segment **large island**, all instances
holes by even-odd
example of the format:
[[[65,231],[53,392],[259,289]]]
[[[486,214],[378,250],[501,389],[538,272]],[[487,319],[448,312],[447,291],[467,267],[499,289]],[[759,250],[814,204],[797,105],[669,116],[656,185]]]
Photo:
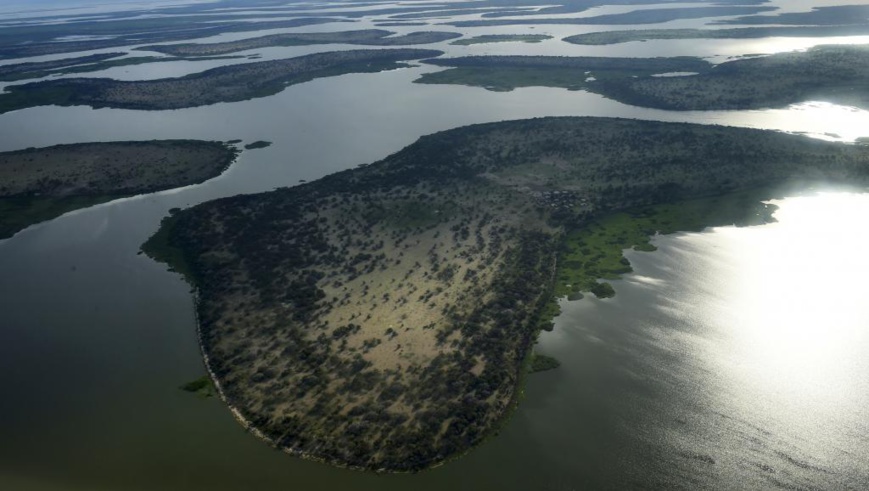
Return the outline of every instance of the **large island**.
[[[387,159],[299,186],[205,203],[169,216],[143,249],[152,257],[169,263],[195,285],[199,335],[207,368],[225,402],[246,427],[279,448],[303,457],[355,468],[397,472],[421,470],[460,455],[495,431],[514,403],[536,334],[550,323],[553,293],[572,286],[558,283],[566,270],[599,261],[591,242],[600,238],[594,221],[610,212],[634,207],[649,217],[651,205],[777,185],[791,179],[864,181],[869,174],[869,148],[831,143],[771,131],[603,118],[546,118],[469,126],[427,136]],[[655,233],[654,219],[643,233]],[[610,288],[594,292],[608,297]],[[575,233],[591,231],[584,240]]]
[[[869,87],[866,83],[869,72],[869,45],[822,45],[803,51],[788,52],[731,61],[715,65],[696,57],[640,58],[522,56],[477,56],[426,60],[430,64],[453,67],[444,71],[425,74],[415,82],[433,84],[458,84],[484,87],[491,90],[511,90],[516,87],[537,86],[563,87],[573,90],[588,90],[629,105],[670,110],[723,110],[777,108],[796,103],[817,100],[869,108]]]

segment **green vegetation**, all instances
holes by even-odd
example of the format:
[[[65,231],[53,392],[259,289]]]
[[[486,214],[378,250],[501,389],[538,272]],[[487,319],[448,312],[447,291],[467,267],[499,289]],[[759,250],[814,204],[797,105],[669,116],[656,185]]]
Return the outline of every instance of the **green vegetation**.
[[[151,51],[178,56],[211,56],[266,47],[289,46],[299,46],[321,44],[345,44],[379,46],[402,46],[435,43],[460,37],[460,33],[428,31],[393,36],[394,32],[376,29],[351,31],[308,33],[284,33],[220,43],[198,43],[167,45],[155,45],[136,48],[138,50]]]
[[[184,249],[174,241],[175,229],[178,221],[176,217],[177,212],[172,209],[170,215],[162,219],[159,229],[142,245],[141,251],[156,261],[170,265],[169,271],[178,272],[186,281],[192,285],[196,284],[198,280],[194,270],[191,266],[192,262],[188,260]]]
[[[255,149],[266,148],[272,145],[272,142],[267,141],[259,140],[246,145],[243,147],[247,150],[251,150]]]
[[[535,353],[532,353],[531,358],[531,362],[529,366],[529,373],[535,373],[555,369],[560,366],[560,362],[556,358]]]
[[[615,291],[611,284],[607,282],[601,282],[596,284],[591,288],[591,292],[598,298],[602,299],[614,297],[615,295]]]
[[[7,94],[0,94],[0,113],[43,105],[88,105],[95,108],[105,107],[146,110],[174,109],[207,105],[223,102],[233,102],[268,96],[281,92],[285,87],[323,77],[352,73],[372,73],[404,66],[400,61],[440,55],[441,51],[406,49],[387,49],[383,50],[362,50],[320,53],[293,58],[224,66],[178,78],[141,81],[122,81],[100,78],[73,78],[44,81],[7,87]]]
[[[564,236],[559,257],[559,267],[555,294],[559,297],[572,295],[582,292],[593,292],[597,297],[613,296],[612,287],[606,283],[598,283],[598,279],[617,279],[622,275],[633,270],[622,252],[625,248],[653,252],[656,248],[648,241],[654,234],[668,234],[680,231],[700,231],[707,227],[730,225],[742,226],[763,224],[771,221],[775,207],[762,201],[775,196],[775,191],[768,189],[757,189],[697,199],[634,208],[593,219],[581,228],[570,231]]]
[[[385,471],[415,471],[449,460],[484,440],[513,408],[535,338],[558,311],[555,296],[573,292],[575,283],[605,297],[614,290],[597,280],[630,267],[621,258],[622,247],[647,244],[649,234],[697,225],[720,215],[726,224],[738,216],[769,216],[750,191],[796,179],[868,182],[869,148],[831,143],[783,133],[738,128],[601,118],[542,118],[471,126],[429,135],[386,159],[291,188],[212,201],[173,214],[144,248],[147,253],[184,272],[196,289],[200,341],[211,373],[236,415],[276,447],[304,457],[357,468]]]
[[[629,42],[655,40],[682,39],[751,39],[771,37],[817,37],[869,35],[869,24],[858,26],[800,26],[790,27],[778,26],[720,29],[663,29],[629,30],[594,32],[570,36],[562,39],[567,42],[582,45],[605,45]]]
[[[164,141],[134,142],[86,143],[0,153],[0,239],[10,237],[27,226],[57,217],[67,212],[124,197],[198,183],[220,174],[237,156],[236,150],[223,143],[187,140],[168,140]]]
[[[215,396],[217,393],[213,383],[208,375],[205,375],[182,385],[180,389],[197,395],[202,398],[209,398]]]
[[[802,52],[780,53],[764,57],[734,60],[713,67],[701,59],[688,57],[643,59],[625,58],[486,56],[428,60],[432,64],[455,67],[441,72],[425,74],[415,82],[434,84],[458,84],[484,87],[490,90],[511,90],[516,87],[533,86],[549,86],[594,92],[626,104],[670,110],[699,110],[752,109],[778,107],[811,100],[818,100],[869,108],[869,89],[864,82],[869,76],[869,46],[842,45],[838,46],[818,46]],[[692,76],[656,76],[664,73],[688,73]]]
[[[482,35],[469,38],[461,39],[451,42],[452,45],[467,45],[504,42],[515,42],[538,43],[548,39],[552,39],[552,36],[547,35],[527,34],[516,34],[514,35]]]

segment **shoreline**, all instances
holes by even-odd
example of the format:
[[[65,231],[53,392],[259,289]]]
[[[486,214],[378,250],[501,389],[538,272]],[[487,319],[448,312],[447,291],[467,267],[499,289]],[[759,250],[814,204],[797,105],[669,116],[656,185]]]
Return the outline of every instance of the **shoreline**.
[[[57,218],[71,212],[119,200],[198,185],[222,175],[238,161],[241,150],[226,142],[198,140],[151,140],[141,141],[90,142],[0,152],[0,240],[8,239],[31,226]]]

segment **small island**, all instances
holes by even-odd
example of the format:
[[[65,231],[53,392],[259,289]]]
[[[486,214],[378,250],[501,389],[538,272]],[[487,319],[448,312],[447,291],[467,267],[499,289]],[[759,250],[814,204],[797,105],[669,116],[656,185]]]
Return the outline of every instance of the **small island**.
[[[460,37],[460,33],[435,31],[415,32],[403,35],[396,35],[391,31],[375,29],[368,30],[310,33],[290,33],[276,34],[234,41],[218,43],[198,43],[163,45],[154,45],[137,48],[137,50],[158,52],[178,56],[206,56],[219,55],[266,47],[293,46],[300,46],[320,44],[342,44],[380,46],[402,46],[435,43]]]
[[[543,118],[469,126],[427,136],[384,160],[290,188],[211,201],[172,214],[142,248],[149,256],[167,263],[194,285],[199,339],[208,370],[218,392],[242,425],[277,448],[302,457],[353,468],[390,472],[417,471],[457,457],[487,437],[517,403],[518,388],[530,365],[529,354],[540,329],[550,329],[558,296],[595,289],[599,279],[630,270],[620,251],[633,245],[649,250],[648,235],[687,226],[765,221],[760,200],[775,194],[771,187],[793,179],[868,182],[869,147],[825,142],[771,131],[608,118]],[[599,287],[597,293],[607,297],[613,288]],[[538,367],[553,365],[541,357]]]
[[[730,61],[716,65],[695,57],[649,58],[556,57],[534,56],[482,56],[436,59],[425,62],[453,68],[444,71],[425,74],[414,82],[432,84],[458,84],[484,87],[490,90],[511,90],[516,87],[537,86],[561,87],[573,90],[587,90],[626,104],[668,110],[737,110],[785,107],[795,103],[817,100],[869,108],[869,89],[865,83],[869,75],[869,45],[822,45],[805,50]]]
[[[0,66],[0,81],[6,82],[43,77],[55,73],[60,73],[60,70],[78,65],[88,65],[123,56],[123,52],[117,52],[113,53],[106,53],[55,60],[47,61],[10,64]]]
[[[492,43],[511,42],[538,43],[548,39],[552,39],[552,36],[539,34],[516,34],[514,35],[482,35],[469,38],[460,39],[452,42],[449,44],[456,45],[468,45]]]
[[[0,239],[7,238],[30,225],[57,217],[66,212],[119,198],[200,183],[222,173],[237,157],[237,149],[222,142],[187,140],[157,140],[137,142],[80,143],[0,153]]]
[[[243,147],[247,150],[266,148],[272,145],[272,142],[268,141],[259,140],[245,145]]]
[[[272,95],[280,92],[288,86],[319,78],[350,73],[371,73],[406,66],[403,61],[442,55],[441,51],[410,49],[380,49],[327,52],[286,59],[264,61],[224,66],[178,78],[138,81],[121,81],[103,78],[70,78],[44,81],[6,87],[7,93],[0,94],[0,113],[31,107],[53,104],[63,106],[86,105],[96,108],[104,107],[146,110],[162,110],[195,107],[219,103],[240,101]]]

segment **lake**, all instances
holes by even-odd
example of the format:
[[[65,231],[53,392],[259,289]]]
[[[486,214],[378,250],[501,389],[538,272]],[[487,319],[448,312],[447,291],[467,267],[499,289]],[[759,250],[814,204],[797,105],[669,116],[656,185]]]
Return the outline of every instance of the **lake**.
[[[304,461],[276,452],[242,430],[219,400],[200,400],[177,387],[205,373],[195,338],[193,307],[188,285],[137,251],[170,209],[234,194],[265,191],[377,160],[430,133],[472,123],[552,115],[614,116],[770,128],[844,140],[866,135],[868,111],[814,102],[780,110],[678,113],[635,108],[582,92],[532,87],[501,94],[476,88],[411,84],[421,74],[439,68],[423,66],[376,74],[352,74],[300,84],[269,98],[176,111],[148,112],[106,109],[41,107],[0,115],[0,150],[85,141],[172,138],[271,140],[272,147],[247,152],[222,176],[201,185],[122,200],[67,214],[0,243],[0,488],[17,490],[458,489],[568,489],[682,486],[862,488],[869,480],[865,463],[869,345],[865,328],[869,315],[858,280],[869,274],[858,248],[867,242],[857,226],[868,211],[865,196],[792,197],[781,204],[780,224],[656,238],[657,253],[628,253],[637,272],[616,283],[616,298],[565,303],[555,331],[541,337],[539,349],[560,359],[562,368],[530,377],[524,400],[502,432],[460,459],[419,475],[376,476]],[[736,43],[710,43],[685,54],[684,43],[647,43],[661,55],[743,53]],[[504,52],[506,45],[442,46],[453,54]],[[276,58],[338,48],[320,46],[263,51]],[[174,76],[202,69],[169,63],[152,67]],[[593,29],[543,25],[540,31],[567,35]],[[455,29],[466,33],[531,32],[523,28]],[[514,45],[513,53],[538,53],[554,40],[538,45]],[[559,45],[557,54],[584,54],[579,47]],[[805,46],[774,41],[771,51]],[[610,54],[623,56],[630,47],[617,47]]]

